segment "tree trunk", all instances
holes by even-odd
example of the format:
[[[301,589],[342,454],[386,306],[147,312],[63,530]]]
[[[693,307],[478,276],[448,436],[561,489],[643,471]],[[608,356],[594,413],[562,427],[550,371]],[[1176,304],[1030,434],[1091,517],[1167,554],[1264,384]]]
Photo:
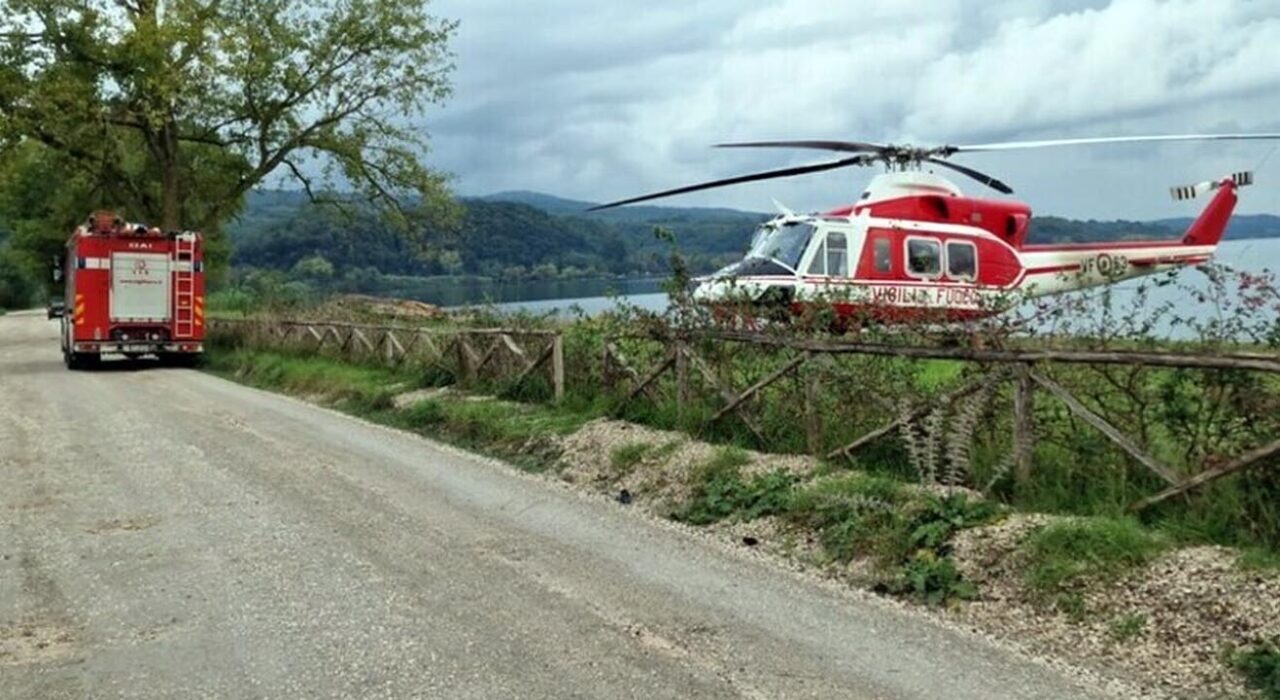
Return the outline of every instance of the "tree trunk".
[[[183,200],[181,170],[179,159],[178,129],[175,123],[168,121],[162,130],[161,137],[162,141],[160,151],[163,160],[159,164],[162,176],[162,206],[160,227],[165,231],[181,230],[183,226]]]

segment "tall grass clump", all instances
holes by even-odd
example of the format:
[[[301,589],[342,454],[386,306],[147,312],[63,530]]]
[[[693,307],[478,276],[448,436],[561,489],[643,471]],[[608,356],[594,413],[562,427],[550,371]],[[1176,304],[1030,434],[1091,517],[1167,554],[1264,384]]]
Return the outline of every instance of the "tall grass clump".
[[[1233,667],[1244,676],[1249,686],[1260,692],[1262,696],[1268,700],[1280,700],[1280,638],[1258,642],[1250,647],[1229,654],[1228,660]]]
[[[1093,517],[1072,519],[1047,525],[1031,533],[1020,547],[1026,562],[1026,583],[1031,591],[1048,601],[1061,604],[1067,601],[1087,583],[1113,580],[1150,561],[1168,546],[1168,541],[1131,519]]]

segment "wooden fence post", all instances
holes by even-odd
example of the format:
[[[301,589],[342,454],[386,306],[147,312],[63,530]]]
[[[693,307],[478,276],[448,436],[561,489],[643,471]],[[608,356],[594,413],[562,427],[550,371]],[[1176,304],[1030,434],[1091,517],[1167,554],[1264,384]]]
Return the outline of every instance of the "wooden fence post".
[[[823,423],[818,404],[821,389],[819,368],[811,360],[814,354],[810,351],[806,351],[804,355],[804,362],[802,366],[802,371],[805,389],[804,393],[806,422],[807,444],[809,453],[819,458],[823,455],[822,448],[822,435]]]
[[[469,383],[472,374],[471,355],[469,344],[465,333],[459,333],[455,345],[458,358],[458,384],[463,385]]]
[[[688,353],[683,343],[677,339],[674,348],[674,357],[677,392],[677,418],[682,424],[686,414],[686,407],[689,401],[690,395],[688,364]]]
[[[552,339],[552,379],[554,394],[554,399],[557,403],[563,401],[565,394],[565,366],[563,338],[563,334],[557,333]]]
[[[601,376],[602,386],[607,390],[611,392],[614,390],[615,386],[612,364],[612,355],[607,341],[602,344],[601,357]]]
[[[1013,431],[1013,443],[1015,478],[1019,487],[1030,482],[1034,440],[1034,386],[1029,367],[1025,364],[1017,366],[1015,373]]]

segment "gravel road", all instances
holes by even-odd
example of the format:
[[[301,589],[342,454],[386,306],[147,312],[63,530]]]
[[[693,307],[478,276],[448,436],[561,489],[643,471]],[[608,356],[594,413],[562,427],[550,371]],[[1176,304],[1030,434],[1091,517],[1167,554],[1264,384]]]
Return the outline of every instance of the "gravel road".
[[[877,600],[834,590],[637,514],[444,446],[281,396],[260,392],[190,370],[108,368],[91,373],[65,371],[60,362],[55,323],[31,312],[0,316],[0,698],[224,697],[639,698],[1067,698],[1092,696],[1055,672]]]

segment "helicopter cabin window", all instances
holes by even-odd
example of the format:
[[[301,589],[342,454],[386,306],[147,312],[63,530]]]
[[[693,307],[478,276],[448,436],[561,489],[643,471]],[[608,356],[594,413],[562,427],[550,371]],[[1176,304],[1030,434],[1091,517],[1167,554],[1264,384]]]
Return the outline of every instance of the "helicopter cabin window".
[[[909,275],[917,277],[932,278],[940,276],[942,271],[942,247],[940,242],[933,239],[907,238],[907,271]]]
[[[877,236],[873,242],[873,258],[874,270],[876,273],[885,274],[891,273],[892,269],[892,257],[891,242],[889,238],[884,236]]]
[[[950,241],[947,244],[947,276],[953,280],[970,281],[976,279],[977,258],[976,247],[972,242]]]
[[[848,246],[846,234],[833,232],[827,234],[824,240],[818,244],[808,270],[809,275],[823,275],[839,277],[845,277],[849,276],[848,255]]]

